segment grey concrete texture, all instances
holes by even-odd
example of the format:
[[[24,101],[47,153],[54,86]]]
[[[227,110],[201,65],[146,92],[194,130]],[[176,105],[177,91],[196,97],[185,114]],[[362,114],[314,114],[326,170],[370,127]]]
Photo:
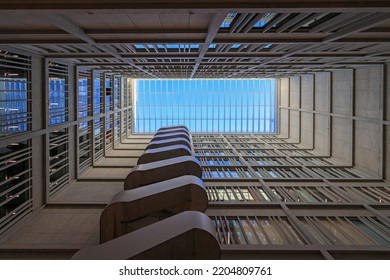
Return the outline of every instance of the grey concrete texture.
[[[313,146],[316,151],[324,155],[329,155],[347,164],[352,165],[378,177],[389,178],[389,146],[388,120],[390,116],[390,80],[389,65],[381,66],[370,66],[358,67],[354,69],[344,69],[280,79],[280,129],[281,135],[296,140],[303,146]]]

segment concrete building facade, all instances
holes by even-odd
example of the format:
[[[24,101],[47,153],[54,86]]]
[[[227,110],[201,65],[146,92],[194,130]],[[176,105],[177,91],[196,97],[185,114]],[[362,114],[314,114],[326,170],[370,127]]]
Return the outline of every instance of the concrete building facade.
[[[241,78],[276,78],[278,86],[278,133],[274,135],[262,134],[191,134],[192,153],[201,162],[209,199],[207,215],[213,220],[222,251],[222,258],[293,259],[388,259],[390,255],[390,193],[389,188],[390,126],[390,3],[386,1],[202,1],[0,1],[0,92],[1,96],[0,149],[0,257],[8,259],[33,258],[41,259],[70,258],[78,249],[99,243],[99,216],[113,195],[123,189],[123,181],[151,139],[152,135],[133,134],[133,79],[196,78],[222,79]]]

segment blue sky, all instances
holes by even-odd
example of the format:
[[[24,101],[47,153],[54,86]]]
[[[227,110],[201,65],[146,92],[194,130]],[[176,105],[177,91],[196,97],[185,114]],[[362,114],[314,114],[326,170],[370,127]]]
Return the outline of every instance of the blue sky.
[[[153,133],[161,127],[173,125],[186,125],[191,132],[208,133],[276,133],[276,83],[274,79],[242,80],[177,80],[136,80],[134,87],[134,133]]]

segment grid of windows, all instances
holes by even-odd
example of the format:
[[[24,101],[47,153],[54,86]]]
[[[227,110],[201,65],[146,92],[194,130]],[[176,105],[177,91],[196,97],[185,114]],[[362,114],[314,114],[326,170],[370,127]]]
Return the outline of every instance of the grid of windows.
[[[318,155],[314,150],[301,148],[297,143],[289,143],[287,139],[276,138],[272,135],[246,134],[192,134],[194,153],[201,163],[209,202],[208,216],[213,220],[219,242],[228,251],[240,253],[248,248],[254,252],[270,248],[277,251],[277,247],[283,245],[283,250],[299,250],[318,251],[319,246],[331,256],[334,246],[344,246],[345,250],[366,250],[367,246],[372,250],[381,250],[383,246],[389,246],[390,224],[386,215],[390,198],[389,186],[378,178],[371,177],[350,166],[340,165],[330,157]]]
[[[260,178],[269,179],[275,179],[306,178],[313,178],[312,174],[300,167],[269,167],[265,168],[261,167],[254,167],[255,172]]]
[[[50,196],[54,195],[57,191],[69,184],[69,140],[68,129],[62,129],[64,130],[55,131],[49,134],[49,168],[48,172],[49,176],[49,194]]]
[[[110,115],[106,115],[105,120],[105,150],[107,151],[112,149],[113,147],[113,139],[114,135],[113,130],[114,129],[113,124],[113,114],[108,114]]]
[[[242,245],[267,245],[312,246],[389,246],[388,204],[390,200],[390,193],[388,185],[377,178],[372,178],[352,167],[337,165],[329,156],[320,156],[315,151],[272,135],[258,134],[192,134],[193,151],[200,161],[209,201],[209,215],[213,220],[220,243],[234,250]],[[130,133],[136,122],[132,122],[132,107],[122,108],[141,101],[139,98],[149,101],[153,99],[150,80],[146,80],[149,90],[144,89],[142,97],[131,99],[131,93],[124,89],[139,88],[139,82],[133,83],[121,77],[97,71],[78,71],[74,86],[78,87],[78,94],[73,101],[78,104],[77,118],[85,118],[67,126],[67,98],[68,66],[55,63],[49,63],[49,114],[55,119],[50,124],[62,124],[61,127],[49,128],[46,135],[48,142],[46,153],[49,157],[48,174],[47,189],[50,197],[69,183],[69,162],[71,131],[77,131],[77,156],[79,172],[85,170],[106,155]],[[32,139],[22,142],[15,142],[0,148],[0,235],[32,211]],[[22,120],[19,124],[19,131],[29,130],[29,110],[31,98],[28,66],[23,73],[28,73],[24,77],[8,75],[0,78],[2,97],[6,96],[5,104],[10,108],[19,107]],[[211,89],[211,102],[207,106],[218,116],[226,102],[221,100],[223,95],[215,82]],[[180,110],[179,106],[168,107],[174,99],[165,98],[165,109]],[[185,111],[193,109],[188,100],[183,99]],[[187,91],[183,94],[191,99],[195,92]],[[162,100],[162,93],[158,93],[155,105]],[[181,87],[180,80],[171,80],[172,90],[175,82]],[[191,86],[183,82],[184,89]],[[323,247],[330,252],[332,247]],[[177,121],[186,121],[185,117]],[[135,111],[140,112],[138,106]]]
[[[285,217],[258,217],[260,216],[232,217],[217,216],[215,217],[211,217],[216,228],[218,240],[221,244],[232,245],[263,244],[261,245],[300,245],[305,244],[305,242],[298,232]]]
[[[114,113],[114,136],[113,134],[114,140],[114,146],[120,144],[121,138],[121,128],[120,123],[121,113],[116,113],[118,112]]]
[[[94,114],[98,114],[103,113],[103,100],[102,91],[101,86],[102,88],[102,82],[101,77],[102,79],[102,75],[101,73],[97,71],[93,71],[93,112]]]
[[[390,229],[386,226],[378,219],[374,217],[344,217],[302,217],[300,220],[308,231],[314,236],[317,242],[324,245],[328,244],[339,245],[386,245],[390,244]]]
[[[220,28],[230,28],[232,23],[234,19],[237,14],[238,13],[229,13],[223,21],[221,25],[220,24]]]
[[[187,126],[191,132],[199,132],[270,133],[275,133],[277,128],[276,123],[276,107],[277,101],[276,80],[272,79],[252,80],[198,80],[136,80],[134,84],[134,133],[152,133],[162,126],[181,125]]]
[[[68,119],[68,67],[67,65],[49,62],[49,125],[55,125],[66,122]]]
[[[112,79],[112,75],[106,74],[105,75],[105,82],[104,80],[105,88],[105,112],[107,112],[112,111],[113,107],[113,94]]]
[[[312,186],[275,186],[271,187],[271,189],[275,195],[280,201],[286,202],[290,202],[299,203],[297,202],[306,203],[332,203],[347,202],[346,197],[340,194],[328,186]]]
[[[32,211],[32,171],[31,167],[32,151],[30,140],[23,142],[16,142],[4,147],[0,147],[0,236]]]
[[[78,148],[79,162],[79,172],[83,171],[87,168],[92,165],[92,150],[91,131],[91,127],[90,122],[83,122],[79,124],[79,130],[78,135],[79,139],[78,144],[79,150]]]
[[[113,81],[113,100],[114,110],[118,109],[120,106],[120,102],[121,98],[120,93],[120,81],[118,76],[114,76]]]
[[[386,186],[340,186],[339,188],[342,190],[346,197],[347,197],[352,201],[370,203],[390,203],[390,187]]]
[[[117,144],[131,133],[132,127],[132,101],[131,97],[132,81],[125,77],[84,67],[76,67],[75,76],[70,77],[69,66],[53,59],[46,60],[47,74],[45,81],[47,94],[46,99],[47,103],[42,102],[43,95],[36,99],[32,99],[31,61],[30,57],[14,54],[0,50],[0,135],[1,139],[0,154],[0,238],[15,226],[33,211],[33,167],[38,174],[46,174],[43,178],[36,177],[40,189],[44,184],[45,202],[55,199],[57,194],[70,183],[72,166],[77,166],[75,176],[83,176],[82,173],[102,159]],[[31,131],[32,127],[32,107],[39,109],[43,106],[42,112],[47,111],[47,124],[40,123],[40,112],[36,111],[37,116],[34,133],[20,136],[16,133]],[[47,164],[32,165],[33,146],[36,151],[37,161],[46,159]],[[70,119],[68,111],[77,108],[76,115]],[[68,94],[75,94],[69,100]],[[76,89],[70,92],[69,88]]]
[[[225,167],[227,168],[219,167],[221,168],[216,167],[210,168],[204,167],[203,170],[202,177],[206,179],[222,179],[224,178],[228,179],[239,178],[241,179],[252,178],[254,177],[252,173],[246,168],[232,167]]]
[[[31,82],[30,78],[31,66],[31,61],[30,57],[17,55],[0,50],[0,137],[9,136],[16,133],[24,132],[30,130],[31,122],[31,111],[30,107],[31,99]]]
[[[132,108],[129,108],[127,112],[127,127],[126,132],[127,130],[127,135],[128,135],[132,134],[133,130],[132,121],[133,112]]]
[[[231,202],[257,202],[261,201],[262,202],[271,201],[270,197],[266,194],[262,188],[258,186],[248,185],[250,186],[243,186],[239,184],[233,184],[226,186],[216,186],[212,184],[207,184],[206,188],[208,196],[209,202],[213,203],[224,202],[230,203]]]
[[[81,118],[89,116],[91,111],[91,95],[88,93],[91,91],[89,87],[90,87],[90,83],[91,75],[90,71],[86,70],[81,71],[81,69],[78,73],[78,117]]]
[[[257,28],[261,28],[263,27],[271,20],[276,16],[276,13],[268,13],[264,15],[253,27]]]
[[[94,120],[93,128],[94,127],[93,135],[94,139],[94,148],[93,152],[94,156],[94,162],[98,162],[103,157],[104,153],[104,127],[104,123],[103,118],[98,118]]]
[[[127,138],[128,133],[127,129],[128,129],[127,125],[128,117],[128,111],[126,110],[122,112],[121,117],[121,136],[120,134],[121,141],[122,141]]]

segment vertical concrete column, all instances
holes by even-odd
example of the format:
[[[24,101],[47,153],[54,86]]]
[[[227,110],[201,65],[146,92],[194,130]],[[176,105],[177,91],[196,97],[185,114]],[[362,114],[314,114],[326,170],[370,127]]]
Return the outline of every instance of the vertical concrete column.
[[[76,66],[70,65],[68,68],[68,122],[77,121],[78,95],[77,86],[78,86]],[[69,139],[69,181],[71,182],[76,179],[77,171],[77,151],[78,147],[77,140],[77,133],[78,125],[76,124],[69,127],[68,131]]]
[[[301,142],[300,135],[301,128],[300,115],[301,115],[300,110],[300,106],[301,100],[300,102],[301,90],[301,76],[295,76],[290,78],[289,93],[289,120],[290,118],[289,125],[290,125],[289,132],[289,138],[295,142],[300,143]]]
[[[314,80],[314,90],[315,126],[314,137],[315,135],[315,149],[320,153],[326,155],[330,155],[329,145],[330,139],[330,125],[329,118],[330,114],[329,109],[330,96],[331,84],[330,86],[331,77],[330,72],[319,72],[315,73]]]
[[[284,137],[289,137],[289,126],[290,122],[289,111],[289,107],[290,83],[290,79],[288,78],[281,78],[280,81],[280,96],[279,100],[280,104],[280,121],[279,119],[280,126],[279,131],[281,136]]]
[[[94,98],[95,86],[95,79],[94,81],[95,75],[99,75],[98,74],[96,70],[92,70],[91,73],[91,116],[95,115],[94,114],[95,102]],[[91,151],[92,161],[92,166],[95,166],[95,142],[94,138],[95,124],[95,120],[94,118],[91,122],[91,147],[92,153]]]
[[[43,58],[36,57],[32,57],[31,86],[32,86],[31,91],[32,129],[33,132],[45,129],[47,125],[46,121],[47,119],[47,103],[45,81],[45,63]],[[45,179],[46,173],[46,159],[47,151],[45,134],[37,134],[37,136],[31,138],[32,150],[32,179],[33,177],[32,185],[33,209],[35,210],[41,207],[46,201],[46,189],[47,183]]]
[[[384,70],[385,71],[384,78],[385,83],[384,90],[384,157],[383,161],[384,166],[383,167],[384,179],[388,181],[390,180],[390,64],[386,64]]]
[[[314,74],[309,74],[301,76],[301,127],[300,125],[301,130],[301,144],[305,146],[305,147],[314,148],[314,125],[313,127],[314,120],[313,103],[314,99],[313,95],[314,95]]]
[[[354,84],[354,165],[366,172],[371,173],[371,176],[382,177],[382,169],[381,165],[382,159],[383,133],[382,128],[383,114],[381,107],[383,102],[384,74],[384,69],[382,65],[359,67],[355,69]]]
[[[332,89],[332,97],[331,108],[332,116],[331,129],[332,133],[331,144],[332,157],[334,157],[349,165],[353,165],[353,157],[352,159],[353,151],[353,69],[339,69],[332,71],[332,81],[331,85]]]

